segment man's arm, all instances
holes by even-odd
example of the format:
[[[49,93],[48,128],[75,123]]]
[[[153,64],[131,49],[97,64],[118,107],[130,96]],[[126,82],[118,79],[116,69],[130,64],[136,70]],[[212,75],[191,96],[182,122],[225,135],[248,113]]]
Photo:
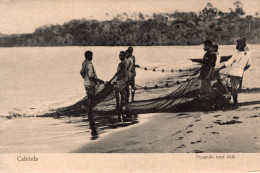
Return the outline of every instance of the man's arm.
[[[251,65],[251,60],[252,62],[251,58],[250,53],[248,50],[246,56],[250,57],[249,58],[247,63],[244,69],[245,70],[247,70]]]
[[[82,67],[80,73],[83,79],[85,78],[86,74],[85,67],[86,69],[86,65],[85,61],[82,65]]]
[[[224,67],[226,67],[231,65],[234,61],[234,56],[236,55],[232,55],[232,57],[227,61],[222,63],[226,66]]]
[[[211,54],[209,58],[209,63],[210,69],[208,75],[207,74],[206,79],[211,79],[213,75],[214,69],[214,68],[216,64],[217,57],[216,54]]]
[[[81,75],[83,79],[85,78],[86,74],[84,66],[83,66],[80,72]]]
[[[214,67],[210,67],[209,73],[207,74],[206,79],[210,80],[210,78],[211,80],[213,75],[214,69]]]
[[[225,62],[221,62],[219,66],[215,71],[218,72],[224,68],[230,65],[234,62],[234,56],[233,54],[229,60]]]
[[[121,62],[118,66],[117,71],[114,76],[113,78],[116,77],[120,72],[121,74],[121,72],[123,69],[123,64]]]
[[[89,63],[88,68],[88,74],[89,80],[97,84],[100,83],[100,84],[104,83],[104,81],[96,77],[95,74],[93,65],[90,65]]]

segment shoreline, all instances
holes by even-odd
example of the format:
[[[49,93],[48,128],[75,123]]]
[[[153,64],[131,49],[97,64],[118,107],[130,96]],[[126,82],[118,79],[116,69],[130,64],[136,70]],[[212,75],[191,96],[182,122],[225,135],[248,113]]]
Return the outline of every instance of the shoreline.
[[[89,126],[88,117],[64,117],[57,119],[52,118],[48,117],[22,117],[12,118],[4,117],[0,119],[1,123],[0,134],[2,134],[0,142],[0,153],[70,153],[84,145],[98,142],[100,140],[109,136],[114,133],[125,130],[144,124],[148,122],[149,117],[154,116],[154,114],[146,114],[134,121],[129,121],[120,123],[116,122],[109,122],[112,124],[101,124],[106,119],[98,119],[98,116],[96,121],[98,134],[93,135],[91,130]],[[113,121],[118,116],[107,116],[106,118]]]
[[[143,124],[122,131],[118,131],[109,135],[93,144],[87,144],[76,150],[73,152],[80,153],[160,153],[240,153],[260,153],[260,133],[258,129],[260,124],[260,104],[258,103],[254,105],[245,105],[236,110],[217,111],[207,112],[193,112],[171,113],[159,113],[154,116],[150,117],[148,123]],[[244,102],[250,100],[259,100],[259,94],[253,96],[253,97],[247,94],[241,94],[240,100]]]
[[[236,110],[202,112],[155,113],[143,114],[138,115],[138,119],[132,123],[131,121],[120,123],[117,122],[117,116],[96,117],[96,121],[98,132],[98,136],[91,136],[91,131],[87,117],[66,117],[58,119],[37,117],[6,119],[0,119],[2,121],[1,132],[0,149],[1,153],[100,153],[202,153],[236,153],[240,152],[245,153],[260,153],[260,133],[259,129],[260,121],[260,93],[244,93],[239,95],[239,102],[242,105]]]

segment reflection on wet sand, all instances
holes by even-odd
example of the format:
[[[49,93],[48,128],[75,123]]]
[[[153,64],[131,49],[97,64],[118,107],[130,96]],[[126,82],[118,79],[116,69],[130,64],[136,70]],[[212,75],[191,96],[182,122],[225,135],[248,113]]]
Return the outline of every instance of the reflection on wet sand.
[[[138,116],[137,114],[129,114],[131,115],[126,115],[122,116],[122,118],[120,122],[117,115],[94,115],[94,118],[83,118],[80,120],[78,120],[85,123],[80,125],[74,125],[77,126],[85,126],[91,130],[90,135],[91,133],[90,140],[97,140],[99,137],[99,135],[103,134],[112,129],[116,129],[122,127],[126,127],[135,124],[139,123]],[[72,121],[70,119],[69,123],[72,123]],[[75,124],[75,119],[74,122]]]

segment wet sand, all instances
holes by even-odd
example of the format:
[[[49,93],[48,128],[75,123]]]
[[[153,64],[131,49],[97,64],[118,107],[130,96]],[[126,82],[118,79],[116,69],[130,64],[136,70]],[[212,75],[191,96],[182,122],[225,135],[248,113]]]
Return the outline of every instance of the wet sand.
[[[0,128],[0,153],[68,153],[72,152],[76,149],[81,147],[86,144],[94,142],[114,132],[134,127],[147,121],[147,117],[152,116],[148,114],[138,118],[132,117],[128,118],[125,122],[121,123],[117,122],[118,121],[117,116],[112,115],[106,116],[100,116],[96,115],[95,120],[97,133],[93,133],[93,129],[91,129],[89,125],[89,121],[87,117],[63,117],[56,119],[48,117],[43,118],[35,117],[19,117],[5,118],[1,117],[0,120],[1,125]]]
[[[74,148],[80,147],[81,145],[86,143],[86,139],[88,139],[90,129],[85,129],[80,127],[74,126],[75,124],[69,123],[69,119],[57,120],[50,118],[12,118],[14,119],[4,120],[2,125],[0,146],[0,153],[37,153],[60,152],[70,152]],[[76,123],[79,125],[81,123]]]
[[[259,129],[260,121],[260,105],[259,103],[260,93],[252,93],[250,94],[240,94],[239,99],[240,105],[239,109],[234,110],[207,112],[172,113],[166,113],[156,114],[148,119],[150,120],[141,125],[131,128],[113,133],[93,143],[88,144],[72,152],[87,153],[168,153],[236,153],[240,152],[245,153],[260,153],[260,133]]]
[[[125,122],[119,123],[116,115],[106,116],[96,116],[95,119],[98,134],[92,134],[87,117],[61,117],[60,119],[26,117],[7,119],[0,119],[1,126],[0,127],[0,153],[84,153],[201,153],[236,153],[240,152],[245,153],[256,153],[260,152],[260,133],[259,129],[260,121],[260,93],[241,93],[239,96],[240,108],[235,110],[204,112],[162,113],[138,115],[134,120],[130,118]]]

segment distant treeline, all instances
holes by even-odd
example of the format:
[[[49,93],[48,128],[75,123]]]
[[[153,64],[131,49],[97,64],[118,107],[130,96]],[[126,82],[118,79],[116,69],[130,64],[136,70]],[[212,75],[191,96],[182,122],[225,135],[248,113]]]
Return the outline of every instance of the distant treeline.
[[[234,44],[237,38],[246,37],[248,43],[260,43],[260,19],[257,12],[255,16],[249,15],[245,15],[241,2],[234,2],[234,9],[230,9],[230,12],[223,12],[212,6],[209,2],[204,9],[198,13],[192,12],[181,12],[153,14],[152,16],[145,15],[141,13],[135,13],[135,18],[129,18],[127,14],[125,13],[118,15],[109,21],[85,20],[87,19],[77,20],[72,20],[69,22],[62,25],[57,25],[45,26],[38,28],[31,34],[10,35],[5,37],[0,37],[0,46],[6,47],[17,46],[129,46],[127,45],[138,46],[167,45],[195,45],[200,44],[206,39],[210,39],[219,44]]]

